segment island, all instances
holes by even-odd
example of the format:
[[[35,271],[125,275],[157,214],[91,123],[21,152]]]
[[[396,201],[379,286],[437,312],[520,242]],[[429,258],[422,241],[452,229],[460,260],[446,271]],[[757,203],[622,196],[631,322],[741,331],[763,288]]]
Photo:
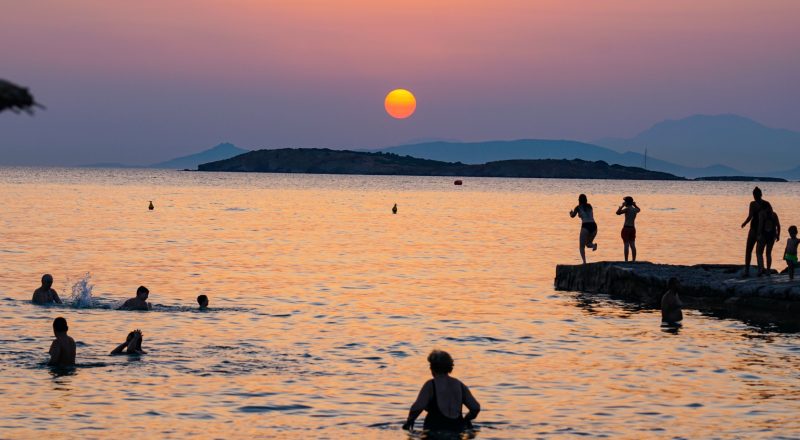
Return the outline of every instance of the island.
[[[787,275],[777,273],[771,276],[742,278],[743,265],[704,264],[691,266],[660,264],[645,262],[598,262],[580,265],[556,265],[555,289],[561,291],[572,291],[590,295],[600,294],[633,303],[645,308],[659,309],[661,297],[665,291],[669,278],[674,277],[680,281],[679,295],[685,307],[718,316],[735,318],[761,326],[776,326],[789,331],[800,331],[800,278],[789,280]]]
[[[199,165],[197,171],[281,173],[391,175],[430,176],[488,177],[588,179],[653,180],[686,180],[673,174],[646,170],[642,168],[613,165],[600,161],[542,159],[538,160],[506,160],[490,162],[483,164],[468,164],[431,160],[380,152],[366,152],[317,148],[266,149],[248,152],[231,158]]]

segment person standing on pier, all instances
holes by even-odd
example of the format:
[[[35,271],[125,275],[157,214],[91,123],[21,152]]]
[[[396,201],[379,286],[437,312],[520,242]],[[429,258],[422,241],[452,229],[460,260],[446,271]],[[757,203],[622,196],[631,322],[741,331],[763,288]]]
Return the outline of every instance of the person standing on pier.
[[[578,205],[569,213],[571,218],[578,216],[582,221],[579,239],[579,249],[580,255],[584,264],[586,263],[585,248],[592,248],[593,252],[597,250],[597,244],[593,242],[597,234],[597,225],[594,220],[593,215],[593,210],[592,205],[588,203],[587,195],[583,194],[579,194]]]
[[[790,237],[787,242],[784,255],[784,259],[787,264],[789,279],[793,281],[795,269],[798,263],[798,244],[800,244],[800,239],[797,238],[798,230],[796,226],[792,225],[787,229]]]
[[[773,210],[771,205],[767,204],[759,213],[759,230],[758,243],[756,249],[758,269],[758,276],[765,275],[771,276],[772,254],[772,250],[775,243],[780,240],[780,224],[778,216]],[[764,264],[765,251],[766,253],[766,268]]]
[[[624,244],[624,257],[626,262],[628,261],[629,253],[629,248],[632,257],[630,261],[635,262],[637,254],[635,243],[636,236],[635,219],[640,210],[631,196],[626,196],[623,200],[623,204],[617,209],[616,214],[625,216],[624,224],[621,233],[621,237]]]
[[[754,248],[757,242],[760,234],[759,223],[760,211],[768,206],[771,208],[771,204],[762,198],[762,192],[759,187],[755,187],[753,191],[753,196],[754,200],[750,203],[748,216],[741,226],[743,229],[749,222],[750,226],[746,242],[745,265],[743,276],[748,278],[750,269],[752,254]]]

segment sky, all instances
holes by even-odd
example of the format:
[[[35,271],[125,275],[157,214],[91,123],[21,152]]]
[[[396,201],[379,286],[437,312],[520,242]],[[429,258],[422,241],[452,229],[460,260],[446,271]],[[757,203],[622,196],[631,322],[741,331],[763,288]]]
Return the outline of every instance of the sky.
[[[48,108],[32,116],[0,113],[0,165],[71,165],[101,162],[147,164],[202,150],[224,141],[249,149],[287,147],[371,147],[397,145],[413,140],[439,138],[469,141],[497,139],[538,138],[587,140],[631,136],[662,120],[698,114],[739,113],[772,127],[800,130],[800,0],[284,0],[137,0],[0,0],[0,77],[31,88],[34,96]],[[384,96],[395,87],[411,90],[417,97],[417,112],[409,119],[394,120],[384,112]]]

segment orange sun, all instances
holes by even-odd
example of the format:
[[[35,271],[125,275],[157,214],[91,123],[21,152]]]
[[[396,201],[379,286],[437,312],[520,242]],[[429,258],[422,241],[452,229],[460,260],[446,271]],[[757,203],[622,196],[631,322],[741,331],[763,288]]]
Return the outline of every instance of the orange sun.
[[[399,119],[404,119],[410,117],[415,112],[416,106],[416,100],[413,94],[409,91],[405,89],[395,89],[388,93],[385,99],[385,108],[387,113],[394,118]]]

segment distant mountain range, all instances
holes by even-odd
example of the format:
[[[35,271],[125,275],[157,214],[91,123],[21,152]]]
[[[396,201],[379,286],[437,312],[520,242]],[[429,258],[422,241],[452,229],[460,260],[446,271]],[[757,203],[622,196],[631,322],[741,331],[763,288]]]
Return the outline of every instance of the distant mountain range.
[[[99,168],[149,168],[172,169],[185,169],[196,170],[199,164],[221,160],[233,157],[251,151],[240,148],[230,143],[221,143],[216,146],[198,153],[176,158],[170,160],[149,165],[130,165],[110,162],[85,165],[82,167]]]
[[[200,165],[197,170],[205,171],[285,173],[386,175],[443,176],[489,177],[613,179],[654,180],[682,180],[682,178],[666,173],[645,170],[641,168],[612,165],[602,161],[566,160],[513,160],[489,162],[484,164],[465,164],[425,159],[388,153],[308,148],[288,149],[255,150],[229,159]]]
[[[595,144],[623,151],[631,150],[642,152],[646,147],[651,155],[670,162],[684,166],[697,166],[704,167],[720,163],[747,173],[764,173],[786,177],[788,173],[796,178],[800,178],[796,169],[782,172],[786,167],[800,165],[800,132],[771,128],[750,119],[732,114],[720,115],[694,115],[683,119],[663,121],[631,138],[610,138],[594,141]]]

